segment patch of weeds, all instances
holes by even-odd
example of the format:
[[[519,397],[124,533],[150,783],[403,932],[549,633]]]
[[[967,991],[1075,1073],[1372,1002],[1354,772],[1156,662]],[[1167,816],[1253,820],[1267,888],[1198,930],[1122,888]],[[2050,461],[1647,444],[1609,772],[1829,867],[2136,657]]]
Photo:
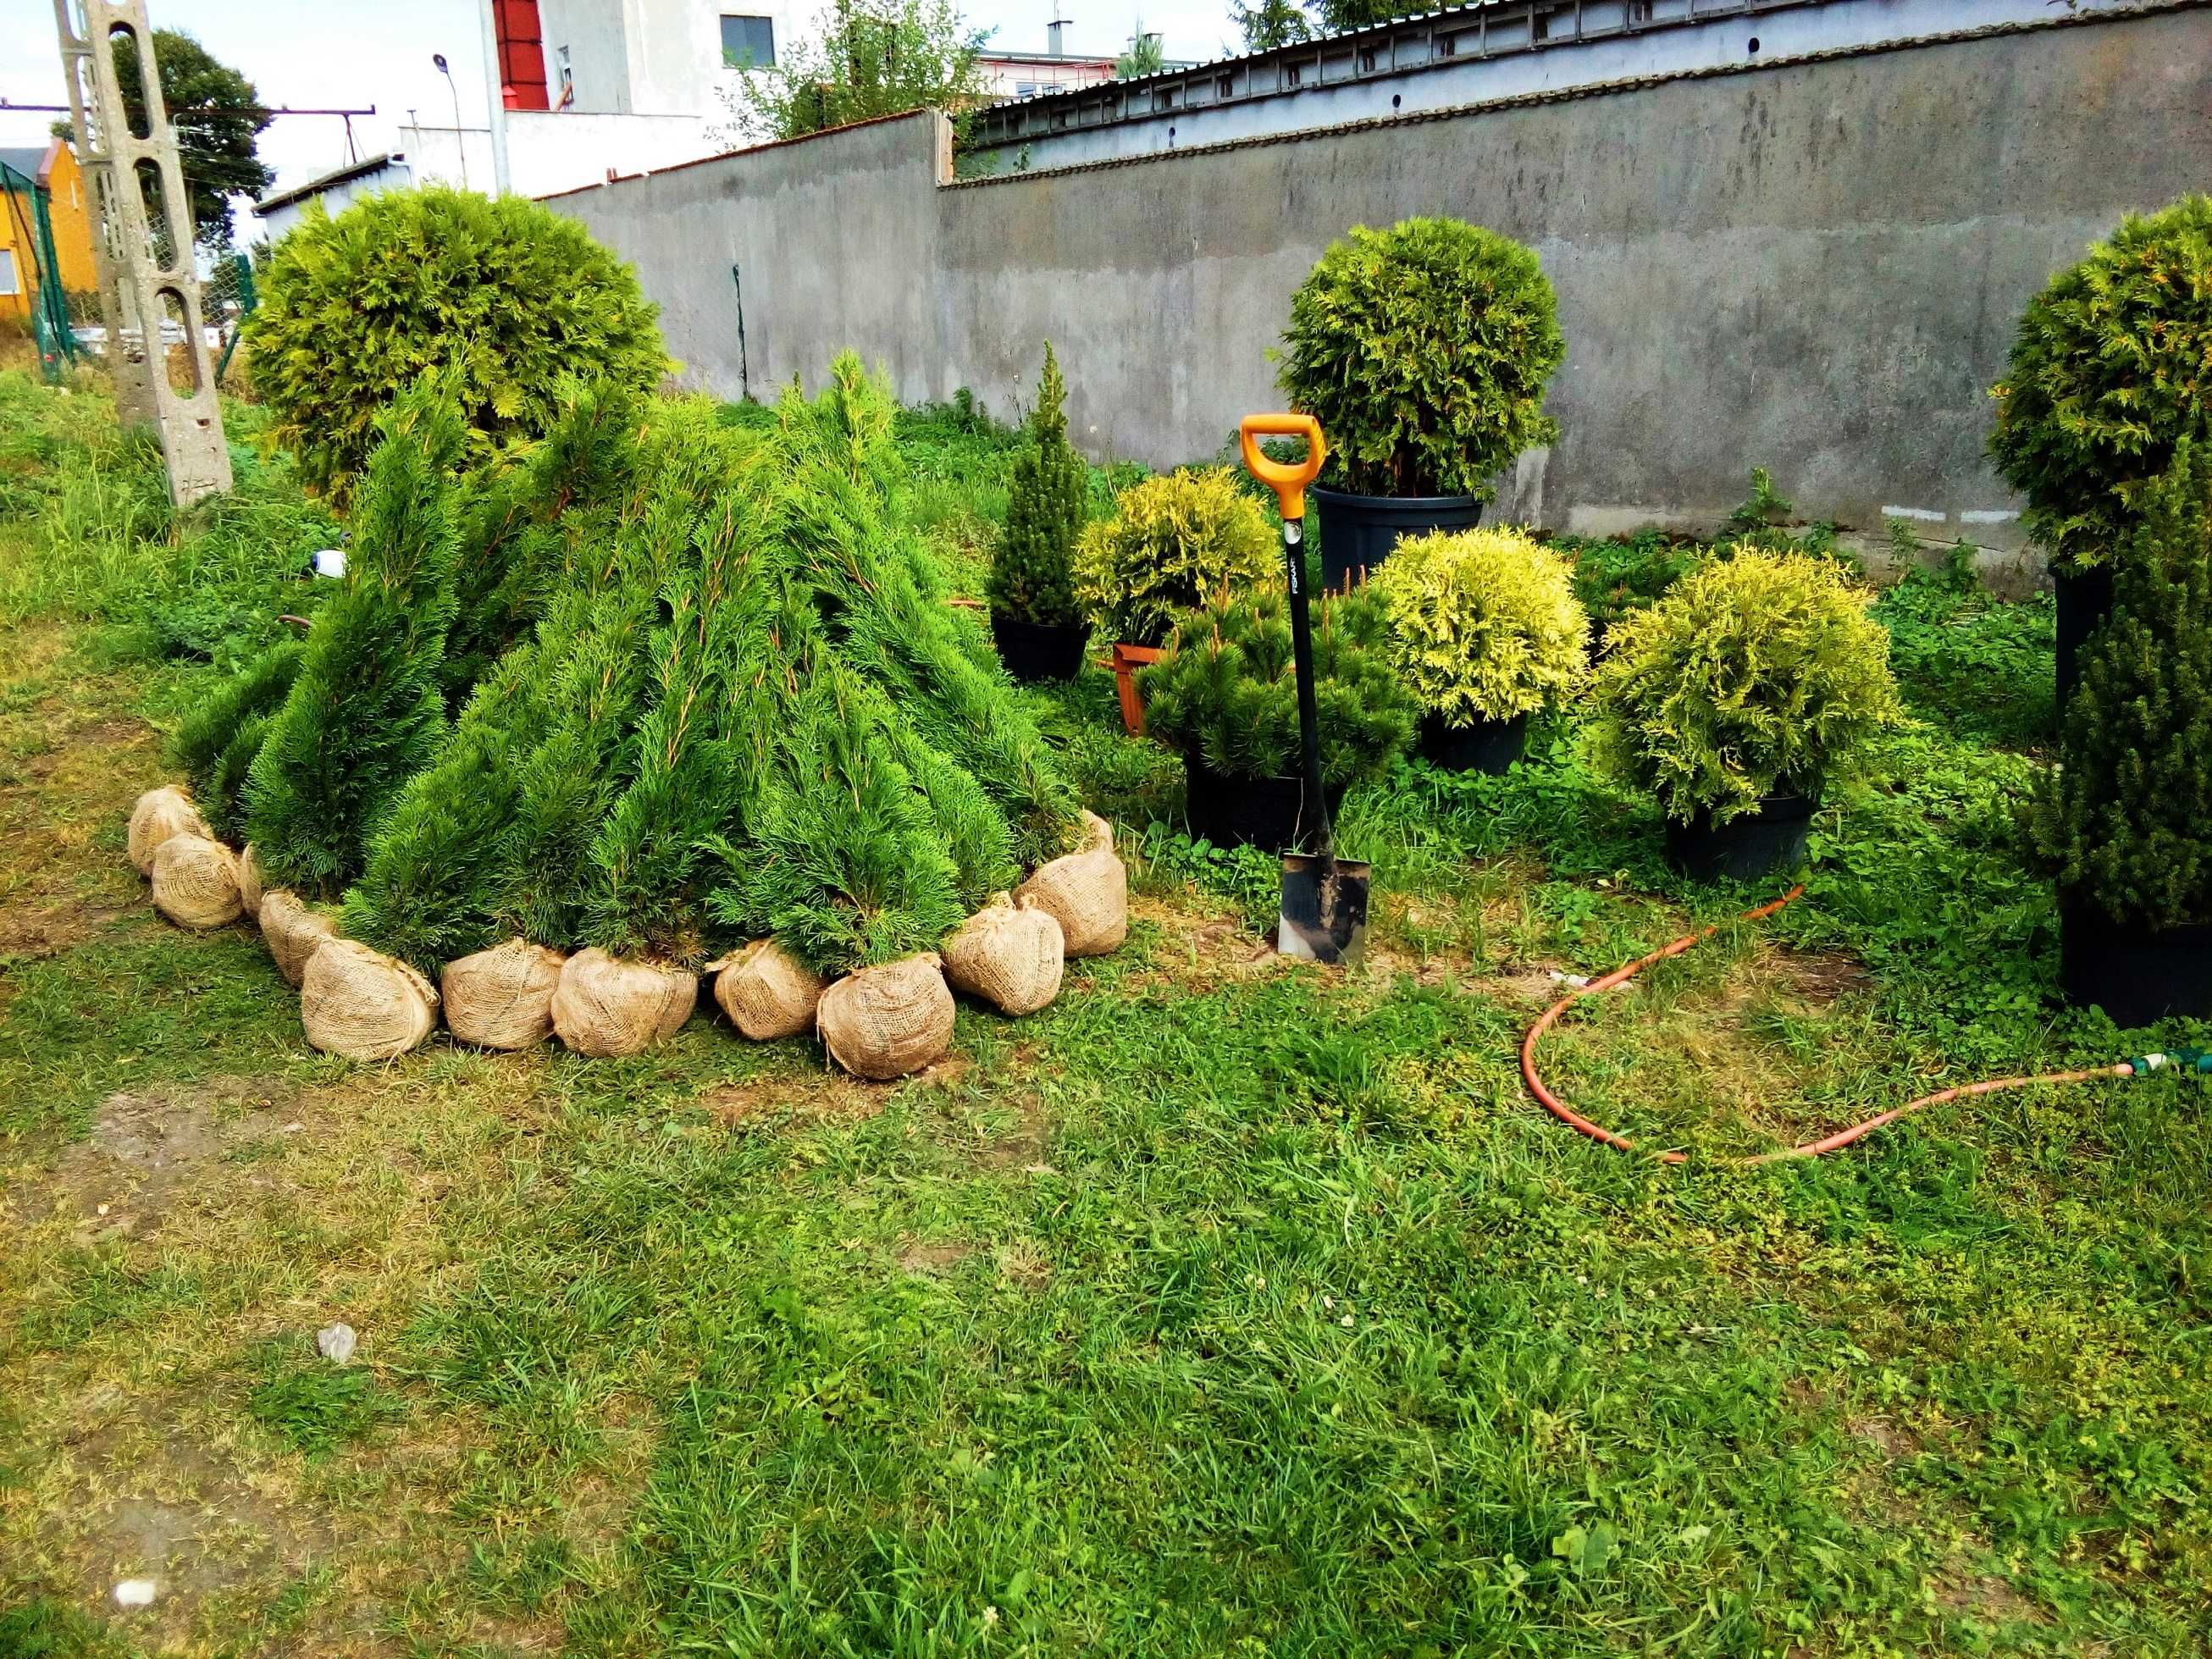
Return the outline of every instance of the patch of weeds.
[[[334,1364],[296,1342],[276,1340],[260,1345],[251,1358],[258,1379],[246,1397],[246,1413],[283,1444],[312,1460],[319,1460],[405,1416],[404,1402],[379,1385],[373,1373],[364,1366]]]
[[[1237,908],[1247,926],[1258,932],[1275,926],[1279,908],[1282,863],[1279,854],[1253,847],[1221,848],[1156,821],[1145,828],[1137,852],[1146,875],[1158,873],[1192,884],[1199,891],[1228,901]]]
[[[102,1620],[95,1620],[59,1597],[34,1594],[14,1608],[0,1612],[0,1655],[9,1659],[104,1659],[127,1652],[126,1647]]]
[[[2017,603],[2003,603],[1952,571],[1929,571],[1914,567],[1876,599],[1873,613],[1891,632],[1891,663],[1909,707],[1962,738],[2007,748],[2036,750],[2049,742],[2055,726],[2055,608],[2046,596]]]

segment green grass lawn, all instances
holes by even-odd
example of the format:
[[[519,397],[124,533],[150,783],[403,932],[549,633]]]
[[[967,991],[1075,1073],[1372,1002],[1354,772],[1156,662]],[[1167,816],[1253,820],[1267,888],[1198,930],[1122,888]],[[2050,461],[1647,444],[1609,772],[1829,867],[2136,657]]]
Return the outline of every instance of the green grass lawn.
[[[364,1070],[307,1051],[292,995],[250,931],[185,935],[155,919],[124,852],[124,821],[182,709],[307,597],[289,571],[329,530],[276,466],[247,466],[237,502],[175,524],[88,393],[66,409],[0,377],[0,1653],[951,1654],[2201,1654],[2212,1638],[2212,1247],[2203,1087],[2164,1079],[1997,1097],[1938,1109],[1820,1162],[1742,1172],[1714,1159],[1844,1123],[1947,1082],[2136,1053],[2156,1039],[2054,1006],[2054,914],[2011,829],[2050,719],[2051,613],[1923,576],[1880,600],[1917,723],[1886,740],[1874,781],[1820,814],[1808,896],[1770,923],[1738,927],[1575,1014],[1545,1050],[1554,1085],[1603,1122],[1699,1156],[1676,1170],[1582,1140],[1525,1097],[1515,1050],[1564,972],[1592,973],[1770,895],[1688,887],[1661,866],[1657,817],[1586,770],[1572,721],[1553,721],[1510,779],[1465,779],[1411,765],[1347,803],[1345,836],[1376,866],[1374,950],[1352,973],[1284,964],[1263,947],[1274,868],[1177,835],[1178,769],[1116,729],[1103,672],[1038,703],[1097,802],[1119,822],[1136,890],[1129,946],[1072,969],[1058,1003],[1018,1023],[963,1006],[952,1059],[888,1089],[828,1073],[811,1042],[751,1046],[702,1017],[666,1048],[623,1061],[429,1048]],[[906,423],[917,501],[962,587],[975,592],[1008,457],[993,434],[944,415]],[[312,1334],[342,1317],[361,1334],[353,1367],[320,1363]],[[118,1613],[109,1587],[143,1574],[163,1587],[150,1609]],[[1613,592],[1633,549],[1592,559]]]

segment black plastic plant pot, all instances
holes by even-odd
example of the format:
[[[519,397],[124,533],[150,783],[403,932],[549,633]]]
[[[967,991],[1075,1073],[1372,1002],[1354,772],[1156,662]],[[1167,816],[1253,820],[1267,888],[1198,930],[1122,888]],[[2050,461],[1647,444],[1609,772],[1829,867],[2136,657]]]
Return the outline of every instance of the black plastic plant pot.
[[[1258,779],[1224,776],[1194,758],[1186,757],[1187,791],[1186,812],[1191,836],[1220,847],[1255,846],[1272,852],[1291,849],[1297,842],[1304,792],[1302,779],[1293,776]],[[1328,790],[1328,808],[1334,816],[1342,798],[1341,789]]]
[[[991,615],[991,631],[1000,657],[1012,676],[1018,681],[1027,683],[1073,679],[1079,671],[1089,629],[1083,624],[1047,624],[1025,622],[994,611]]]
[[[1805,859],[1814,801],[1799,794],[1778,793],[1763,798],[1758,808],[1716,827],[1702,807],[1688,823],[1669,818],[1666,825],[1666,854],[1671,865],[1694,878],[1752,880],[1796,869]]]
[[[1443,769],[1493,775],[1503,774],[1524,754],[1529,716],[1526,713],[1504,720],[1479,720],[1468,726],[1452,727],[1433,714],[1422,717],[1418,732],[1419,754],[1430,763]]]
[[[1308,492],[1319,515],[1325,590],[1340,591],[1352,577],[1370,571],[1383,563],[1401,537],[1473,527],[1480,520],[1484,503],[1475,496],[1377,497],[1313,487]]]
[[[2055,592],[2057,715],[2063,721],[2065,707],[2079,678],[2077,655],[2092,634],[2110,617],[2115,604],[2113,571],[2109,562],[2077,572],[2051,571]]]
[[[2118,920],[2093,901],[2061,893],[2061,983],[2068,1002],[2078,1006],[2098,1006],[2120,1028],[2144,1027],[2168,1016],[2212,1019],[2212,925],[2200,924],[2160,929]]]

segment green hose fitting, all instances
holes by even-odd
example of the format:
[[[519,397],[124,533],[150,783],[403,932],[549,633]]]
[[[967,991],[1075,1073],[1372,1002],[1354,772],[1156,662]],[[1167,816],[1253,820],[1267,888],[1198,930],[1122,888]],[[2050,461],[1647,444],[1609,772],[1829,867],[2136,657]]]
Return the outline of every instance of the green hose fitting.
[[[2203,1074],[2212,1074],[2212,1050],[2185,1046],[2170,1052],[2154,1053],[2132,1058],[2127,1062],[2134,1077],[2142,1078],[2156,1070],[2169,1068]]]

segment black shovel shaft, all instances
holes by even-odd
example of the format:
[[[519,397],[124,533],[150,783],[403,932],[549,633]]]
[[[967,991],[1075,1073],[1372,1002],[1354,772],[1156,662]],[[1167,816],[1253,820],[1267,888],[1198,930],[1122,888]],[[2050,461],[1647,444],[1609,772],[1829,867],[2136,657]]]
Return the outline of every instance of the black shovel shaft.
[[[1304,808],[1299,817],[1301,850],[1327,859],[1331,854],[1332,830],[1322,783],[1310,622],[1306,589],[1303,541],[1304,519],[1284,520],[1283,536],[1291,624],[1304,789]]]

